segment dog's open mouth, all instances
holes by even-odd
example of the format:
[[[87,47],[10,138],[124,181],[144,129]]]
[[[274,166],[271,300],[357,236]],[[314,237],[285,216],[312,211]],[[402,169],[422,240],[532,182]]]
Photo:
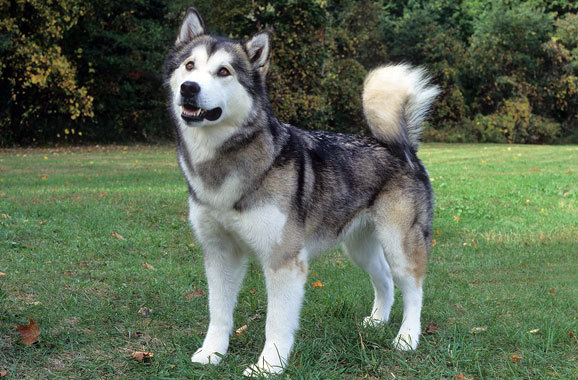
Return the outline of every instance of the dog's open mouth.
[[[222,109],[218,107],[210,110],[203,109],[189,104],[184,104],[182,108],[182,112],[181,117],[185,120],[191,122],[197,122],[201,121],[205,119],[211,121],[218,120],[222,113]]]

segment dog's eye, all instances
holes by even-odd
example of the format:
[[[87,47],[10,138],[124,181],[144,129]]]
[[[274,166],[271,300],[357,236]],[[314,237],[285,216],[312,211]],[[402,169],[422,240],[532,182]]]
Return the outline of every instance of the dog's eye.
[[[186,63],[185,68],[189,71],[193,70],[195,65],[193,61],[190,61]]]
[[[221,68],[220,68],[217,74],[221,77],[226,77],[232,74],[230,72],[227,68],[223,67]]]

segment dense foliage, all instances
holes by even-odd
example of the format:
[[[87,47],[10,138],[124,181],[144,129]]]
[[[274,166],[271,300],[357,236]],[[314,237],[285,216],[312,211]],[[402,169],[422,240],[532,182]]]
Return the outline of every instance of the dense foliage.
[[[201,12],[211,32],[239,39],[247,38],[260,28],[273,27],[275,31],[274,54],[268,82],[270,96],[280,119],[304,128],[364,133],[360,94],[364,77],[369,69],[382,63],[403,61],[426,67],[442,89],[424,136],[425,140],[534,143],[577,142],[578,135],[578,7],[569,0],[496,0],[491,2],[479,0],[403,0],[377,1],[331,0],[207,1],[199,2],[159,0],[0,0],[0,145],[56,143],[149,141],[171,137],[171,128],[167,121],[161,70],[163,59],[175,39],[177,29],[186,8],[194,4]]]

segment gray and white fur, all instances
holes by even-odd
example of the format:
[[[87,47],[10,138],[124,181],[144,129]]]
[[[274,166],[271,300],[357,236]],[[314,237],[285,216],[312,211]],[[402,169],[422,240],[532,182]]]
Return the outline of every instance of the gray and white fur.
[[[280,373],[287,364],[298,326],[310,259],[341,243],[353,261],[369,273],[376,298],[365,324],[380,324],[388,321],[394,295],[394,282],[400,287],[403,298],[403,323],[392,344],[399,350],[412,350],[417,348],[421,327],[422,288],[431,239],[433,211],[433,193],[427,172],[416,154],[421,124],[438,91],[429,81],[423,70],[404,65],[385,66],[373,70],[365,81],[363,97],[364,112],[374,137],[301,130],[281,122],[275,117],[266,92],[265,80],[271,58],[273,33],[266,29],[246,41],[240,42],[208,34],[198,12],[190,7],[179,31],[176,43],[165,62],[165,79],[169,94],[168,108],[175,128],[178,161],[189,186],[190,223],[203,248],[207,280],[210,321],[203,345],[192,356],[192,362],[218,364],[226,353],[233,324],[233,311],[246,269],[247,258],[251,255],[259,261],[264,271],[268,300],[265,345],[257,361],[243,372],[246,376]]]

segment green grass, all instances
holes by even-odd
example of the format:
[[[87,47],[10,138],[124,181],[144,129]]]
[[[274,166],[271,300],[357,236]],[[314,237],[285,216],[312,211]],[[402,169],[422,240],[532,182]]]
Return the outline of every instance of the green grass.
[[[0,368],[8,371],[7,378],[240,379],[244,367],[256,359],[264,341],[266,298],[260,266],[252,262],[235,312],[235,328],[248,324],[248,331],[239,336],[233,335],[228,355],[220,367],[201,367],[191,364],[188,358],[201,343],[208,321],[207,296],[185,297],[189,293],[206,288],[200,249],[184,220],[187,212],[187,191],[171,147],[110,147],[62,150],[12,150],[0,152],[0,272],[7,274],[0,277]],[[424,335],[416,353],[398,353],[389,346],[401,323],[401,304],[398,293],[390,326],[362,330],[359,323],[370,311],[373,293],[368,277],[336,250],[311,264],[305,304],[291,362],[283,379],[429,379],[452,378],[462,373],[466,378],[559,379],[577,378],[578,245],[578,146],[425,145],[419,153],[429,170],[436,193],[435,245],[430,258],[422,319],[424,330],[430,322],[439,325],[439,331]],[[40,343],[29,346],[20,344],[16,325],[27,324],[29,316],[41,325]],[[130,358],[135,350],[155,352],[154,359],[141,364]],[[138,313],[143,306],[154,310],[145,316]],[[487,329],[474,334],[469,331],[484,325]],[[319,280],[325,285],[317,289],[310,285]],[[110,235],[113,231],[125,237],[123,241]],[[147,261],[154,269],[140,265]]]

